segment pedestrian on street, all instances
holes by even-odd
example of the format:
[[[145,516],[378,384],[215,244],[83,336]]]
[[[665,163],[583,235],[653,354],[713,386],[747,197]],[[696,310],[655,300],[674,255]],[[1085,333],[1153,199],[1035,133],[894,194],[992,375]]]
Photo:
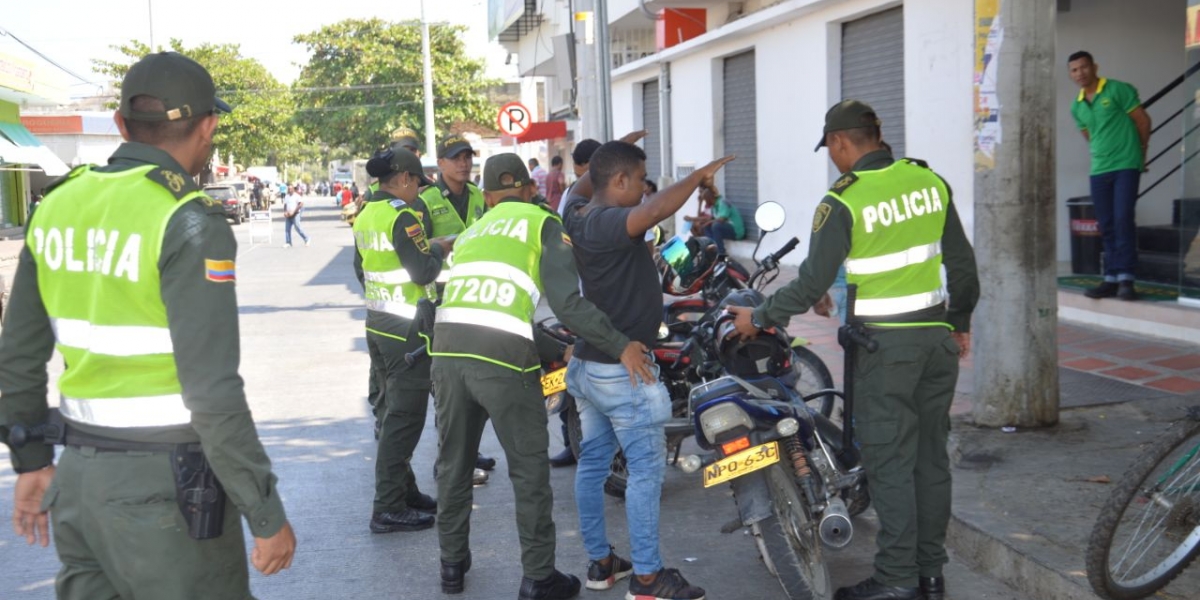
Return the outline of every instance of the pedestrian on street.
[[[216,98],[213,80],[203,66],[175,52],[159,52],[135,62],[124,78],[115,122],[125,141],[103,167],[81,166],[52,186],[22,249],[7,320],[0,339],[0,439],[15,426],[33,427],[48,421],[46,364],[56,347],[70,365],[58,380],[64,447],[56,470],[53,447],[36,442],[9,450],[16,473],[13,522],[18,535],[47,546],[50,519],[61,567],[56,579],[56,597],[65,600],[108,598],[251,598],[241,515],[255,540],[250,562],[266,576],[290,567],[296,544],[267,455],[259,441],[238,372],[239,340],[235,276],[236,241],[220,204],[204,194],[192,179],[208,164],[219,112],[230,112],[229,105]],[[62,244],[121,258],[85,269],[63,261]],[[217,480],[195,488],[191,476],[210,470]],[[199,518],[223,513],[223,518],[208,523]]]
[[[541,167],[538,158],[530,158],[528,162],[530,174],[537,186],[539,194],[544,197],[547,196],[547,188],[546,181],[548,173],[545,169]]]
[[[951,500],[951,479],[946,444],[959,360],[970,351],[969,321],[980,293],[974,254],[964,233],[947,183],[921,160],[895,159],[880,145],[880,121],[871,107],[854,99],[834,105],[825,116],[824,134],[816,149],[827,145],[832,162],[842,174],[819,204],[813,222],[809,254],[799,269],[799,276],[755,308],[731,307],[739,334],[750,337],[767,327],[786,326],[790,318],[813,307],[834,281],[840,264],[845,266],[848,285],[857,285],[857,301],[851,309],[880,347],[875,353],[859,352],[856,365],[854,426],[880,527],[872,577],[837,591],[836,600],[944,600],[943,567],[948,560],[944,545]],[[949,290],[942,286],[941,271],[944,265]]]
[[[551,160],[551,168],[547,175],[546,182],[546,196],[548,205],[557,212],[566,188],[565,175],[563,172],[563,159],[559,156],[554,156]]]
[[[1071,106],[1071,113],[1090,149],[1091,161],[1090,188],[1097,219],[1101,230],[1104,262],[1104,280],[1097,286],[1084,292],[1090,298],[1116,297],[1129,301],[1136,300],[1135,277],[1137,254],[1136,206],[1141,173],[1145,168],[1145,158],[1151,131],[1151,119],[1143,107],[1136,88],[1125,82],[1098,76],[1098,68],[1089,52],[1079,50],[1068,57],[1069,76],[1081,89]]]
[[[742,240],[745,236],[745,230],[742,217],[737,208],[720,194],[716,186],[700,189],[701,202],[712,208],[711,219],[704,224],[703,231],[704,235],[712,239],[716,246],[719,254],[726,255],[725,240]]]
[[[559,215],[566,220],[566,214],[572,199],[572,194],[581,179],[588,172],[589,162],[593,154],[602,144],[596,140],[589,138],[579,142],[572,151],[573,169],[576,179],[574,183],[564,192],[564,198],[558,208]],[[591,197],[591,190],[590,185],[587,189],[586,199]]]
[[[631,573],[628,597],[688,600],[704,599],[704,589],[689,584],[678,570],[663,566],[658,542],[661,488],[666,466],[665,423],[671,418],[671,400],[666,387],[655,376],[638,381],[626,376],[617,355],[583,333],[576,345],[567,373],[568,390],[576,399],[583,436],[574,487],[582,537],[589,559],[587,588],[603,591]],[[629,141],[615,141],[604,144],[590,157],[589,172],[577,187],[595,190],[588,204],[574,194],[568,201],[578,207],[567,212],[566,228],[572,239],[585,297],[598,307],[624,335],[649,347],[655,343],[663,313],[662,287],[649,245],[645,243],[646,233],[658,223],[673,216],[700,185],[711,184],[712,176],[733,157],[726,157],[698,169],[679,182],[644,200],[646,153]],[[625,455],[628,474],[625,502],[633,564],[616,554],[608,540],[605,523],[603,486],[618,445]],[[636,132],[625,139],[638,139],[645,132]]]
[[[505,453],[516,500],[516,516],[523,572],[519,595],[520,600],[555,600],[575,597],[580,589],[580,580],[555,569],[556,540],[548,459],[547,417],[538,376],[539,360],[531,321],[540,296],[544,296],[557,317],[572,331],[587,338],[602,351],[621,358],[622,377],[653,380],[646,346],[619,333],[597,308],[581,296],[570,241],[555,214],[533,203],[537,190],[519,155],[508,153],[489,157],[482,174],[490,211],[458,237],[443,304],[439,310],[432,345],[436,416],[440,440],[438,487],[440,501],[438,521],[443,593],[458,593],[464,590],[464,576],[471,566],[469,524],[472,502],[471,474],[483,430],[489,418]]]
[[[356,248],[354,271],[362,284],[367,308],[366,337],[375,379],[379,386],[382,405],[376,466],[376,490],[369,530],[376,534],[432,528],[437,505],[434,499],[420,492],[410,463],[425,424],[431,386],[428,359],[408,365],[404,356],[425,346],[426,340],[411,331],[419,300],[431,297],[429,290],[441,270],[444,255],[449,253],[453,240],[429,240],[426,236],[429,217],[410,208],[420,186],[427,185],[418,157],[401,147],[378,152],[367,163],[368,174],[379,179],[379,189],[371,196],[353,225]]]
[[[299,235],[304,241],[307,247],[310,243],[310,238],[305,234],[300,225],[302,212],[304,204],[294,185],[287,187],[287,194],[284,199],[285,233],[285,248],[291,247],[292,243],[292,229],[294,228]]]

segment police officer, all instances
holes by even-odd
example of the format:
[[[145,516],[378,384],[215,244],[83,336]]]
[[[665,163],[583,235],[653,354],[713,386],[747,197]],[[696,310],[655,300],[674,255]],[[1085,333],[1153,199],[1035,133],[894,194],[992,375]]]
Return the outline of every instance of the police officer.
[[[376,493],[369,528],[375,534],[432,528],[437,503],[418,489],[410,462],[425,423],[431,385],[428,360],[421,360],[409,366],[404,355],[424,346],[425,340],[410,332],[419,299],[431,297],[430,288],[441,269],[443,257],[450,249],[451,241],[427,239],[425,217],[407,204],[416,199],[418,187],[428,184],[418,158],[406,149],[389,149],[376,153],[367,163],[368,174],[379,179],[379,189],[373,193],[353,225],[356,247],[355,272],[363,286],[368,310],[366,324],[368,349],[380,388],[383,406],[376,466]]]
[[[490,211],[457,238],[454,263],[437,317],[432,348],[440,447],[438,460],[439,522],[443,592],[461,593],[464,575],[470,569],[469,526],[472,498],[470,475],[483,429],[489,417],[505,453],[516,499],[523,576],[518,598],[545,600],[575,597],[581,587],[578,579],[555,570],[555,527],[551,516],[552,496],[549,478],[547,419],[538,376],[539,360],[533,337],[532,317],[540,296],[544,294],[553,312],[568,328],[620,359],[630,373],[652,382],[646,347],[616,331],[608,319],[581,296],[570,242],[556,214],[542,205],[530,204],[538,193],[522,159],[511,153],[489,157],[482,175]]]
[[[215,97],[213,80],[203,66],[173,51],[147,55],[130,68],[124,79],[116,124],[125,140],[104,167],[78,167],[51,189],[27,235],[0,344],[0,436],[16,425],[33,426],[48,420],[46,362],[57,347],[69,366],[58,381],[61,414],[66,423],[65,446],[56,471],[52,447],[37,442],[10,450],[16,473],[14,524],[19,535],[47,544],[47,507],[54,526],[54,540],[62,565],[56,583],[58,598],[250,598],[240,514],[245,516],[256,543],[250,561],[267,576],[290,566],[296,543],[266,454],[258,438],[238,372],[239,340],[235,282],[236,242],[219,203],[204,195],[192,180],[208,163],[219,112],[230,112],[229,106]],[[226,491],[206,498],[178,497],[173,465],[201,469],[206,461]],[[217,532],[185,518],[182,505],[209,510],[232,500]]]
[[[877,353],[858,352],[854,425],[880,526],[872,577],[836,593],[837,600],[943,600],[942,566],[948,561],[943,542],[950,513],[951,483],[946,445],[951,405],[958,373],[958,359],[969,351],[969,325],[979,292],[974,254],[964,233],[946,182],[921,161],[909,159],[893,160],[880,143],[880,122],[871,107],[860,101],[846,100],[833,106],[826,115],[823,137],[817,147],[828,146],[831,159],[842,174],[816,209],[808,258],[801,265],[798,277],[754,309],[735,309],[738,332],[752,336],[764,327],[785,326],[791,316],[807,311],[827,290],[844,263],[848,284],[857,285],[856,317],[879,344]],[[943,265],[947,271],[948,295],[940,277]]]

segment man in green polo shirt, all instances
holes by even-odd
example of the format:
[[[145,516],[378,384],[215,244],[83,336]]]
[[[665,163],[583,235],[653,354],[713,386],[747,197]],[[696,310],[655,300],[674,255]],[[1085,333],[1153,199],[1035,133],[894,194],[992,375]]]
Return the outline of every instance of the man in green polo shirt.
[[[1123,300],[1137,300],[1134,283],[1137,260],[1135,211],[1141,172],[1144,168],[1146,151],[1151,129],[1151,120],[1141,104],[1137,89],[1130,84],[1112,79],[1098,77],[1098,68],[1091,54],[1080,50],[1068,58],[1069,75],[1081,89],[1071,107],[1071,112],[1084,138],[1088,141],[1091,157],[1090,185],[1092,198],[1102,235],[1104,258],[1104,281],[1084,294],[1096,299],[1116,296]]]

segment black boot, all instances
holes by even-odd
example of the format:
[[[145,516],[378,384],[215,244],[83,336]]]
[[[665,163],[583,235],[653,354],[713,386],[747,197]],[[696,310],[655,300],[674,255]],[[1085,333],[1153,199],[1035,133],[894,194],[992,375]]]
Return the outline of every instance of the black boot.
[[[1117,295],[1119,287],[1116,282],[1104,281],[1097,286],[1084,291],[1084,295],[1090,298],[1096,299],[1109,298]]]
[[[476,468],[481,469],[486,471],[490,471],[494,469],[496,465],[496,460],[493,458],[485,456],[479,453],[476,460]]]
[[[577,460],[573,452],[569,446],[555,456],[550,457],[549,462],[552,467],[565,467],[575,465]]]
[[[369,526],[371,533],[388,533],[402,531],[416,531],[431,528],[434,524],[435,519],[432,515],[414,510],[406,507],[403,511],[395,512],[381,512],[373,513]]]
[[[924,595],[924,600],[944,600],[945,596],[945,582],[944,577],[919,577],[919,586],[921,591]]]
[[[1122,300],[1129,301],[1133,301],[1138,299],[1138,295],[1136,291],[1134,281],[1130,280],[1119,281],[1118,286],[1117,297]]]
[[[576,576],[564,574],[556,570],[548,577],[539,581],[535,581],[527,577],[523,577],[519,592],[518,600],[565,600],[573,598],[579,594],[581,587],[581,582]]]
[[[437,512],[437,503],[435,499],[428,495],[423,493],[419,493],[405,501],[407,505],[410,509],[433,514]]]
[[[455,594],[462,593],[464,589],[464,577],[471,567],[471,555],[469,551],[467,557],[463,561],[453,562],[441,561],[441,584],[443,593],[450,594]]]
[[[923,597],[919,587],[899,587],[887,586],[871,578],[868,578],[851,587],[839,588],[834,596],[835,600],[919,600]]]

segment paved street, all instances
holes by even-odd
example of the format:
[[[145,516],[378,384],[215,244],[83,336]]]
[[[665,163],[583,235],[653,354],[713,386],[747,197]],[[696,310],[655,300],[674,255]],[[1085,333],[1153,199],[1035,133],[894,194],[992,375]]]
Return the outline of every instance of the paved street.
[[[351,266],[353,251],[348,227],[341,222],[330,198],[312,198],[303,225],[313,238],[312,245],[283,249],[283,222],[276,204],[273,244],[250,245],[247,224],[235,227],[241,246],[237,270],[242,336],[242,373],[260,433],[275,466],[286,507],[300,542],[292,569],[270,578],[254,576],[253,591],[261,599],[393,598],[420,599],[441,597],[438,581],[438,548],[435,530],[372,536],[367,529],[373,491],[374,446],[365,398],[368,366],[362,323],[364,312]],[[665,480],[662,509],[662,549],[666,562],[708,590],[711,599],[782,598],[781,590],[760,562],[752,540],[741,529],[722,534],[721,527],[736,517],[736,510],[726,486],[703,490],[699,477],[671,469]],[[473,522],[474,568],[467,577],[464,599],[515,598],[521,575],[513,515],[513,496],[501,450],[489,428],[483,442],[484,452],[500,460],[489,484],[476,488]],[[51,599],[57,560],[52,549],[28,548],[8,530],[13,481],[6,450],[0,445],[0,566],[0,600]],[[559,568],[583,577],[586,567],[573,500],[573,468],[553,470]],[[848,550],[827,554],[835,586],[850,584],[869,574],[875,523],[871,512],[856,521],[856,540]],[[1020,596],[992,579],[972,573],[956,561],[947,568],[953,599],[1014,600]],[[423,490],[435,493],[431,469],[436,454],[432,411],[413,463]],[[608,501],[611,537],[620,554],[629,554],[622,503]],[[624,598],[624,584],[606,593],[584,592],[583,597],[598,600]],[[559,451],[557,419],[551,426],[552,452]]]

